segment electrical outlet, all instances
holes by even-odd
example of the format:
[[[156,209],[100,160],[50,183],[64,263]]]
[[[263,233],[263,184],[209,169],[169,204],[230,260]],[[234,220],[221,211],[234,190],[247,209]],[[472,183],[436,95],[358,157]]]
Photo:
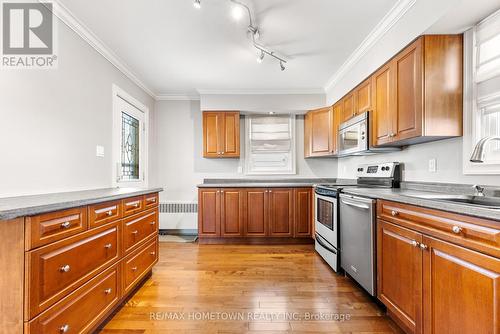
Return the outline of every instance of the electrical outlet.
[[[243,167],[242,166],[238,166],[237,172],[240,174],[244,173],[243,172]]]
[[[433,158],[429,160],[429,169],[428,167],[429,172],[434,173],[437,171],[437,162],[435,158]]]
[[[105,155],[105,153],[104,146],[98,145],[96,147],[96,157],[104,157]]]

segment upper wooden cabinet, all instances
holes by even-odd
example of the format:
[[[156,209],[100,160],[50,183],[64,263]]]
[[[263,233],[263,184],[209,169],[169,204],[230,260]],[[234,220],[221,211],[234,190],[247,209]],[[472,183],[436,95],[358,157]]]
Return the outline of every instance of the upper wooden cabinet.
[[[407,145],[462,135],[462,53],[463,46],[462,35],[427,35],[420,37],[402,51],[375,73],[372,78],[372,102],[374,110],[374,120],[372,126],[372,140],[374,146],[386,145],[395,146]]]
[[[206,158],[238,158],[240,155],[240,127],[239,112],[203,112],[203,156]]]
[[[335,124],[333,107],[328,107],[310,111],[305,115],[304,130],[304,151],[305,157],[313,157],[330,156],[335,154],[336,139],[334,133],[334,122]]]

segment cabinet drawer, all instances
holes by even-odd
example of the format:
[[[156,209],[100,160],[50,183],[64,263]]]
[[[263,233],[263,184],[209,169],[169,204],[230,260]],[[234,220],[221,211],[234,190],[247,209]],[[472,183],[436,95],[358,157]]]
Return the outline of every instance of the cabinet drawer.
[[[128,218],[124,219],[124,248],[126,253],[130,251],[133,247],[139,244],[144,240],[152,235],[157,233],[158,229],[158,210],[153,210],[138,214]]]
[[[438,238],[495,256],[500,258],[500,223],[484,219],[478,218],[437,210],[398,203],[385,201],[379,201],[377,213],[380,219],[398,224]]]
[[[70,295],[28,323],[28,334],[71,333],[87,333],[101,321],[104,316],[114,307],[120,298],[120,275],[119,266],[116,265],[93,279]]]
[[[118,259],[120,255],[121,226],[116,223],[112,223],[94,230],[88,231],[77,236],[38,249],[28,253],[28,274],[26,278],[30,293],[27,298],[29,298],[29,319],[46,309],[88,280],[97,273]]]
[[[159,203],[159,198],[158,193],[154,193],[152,194],[148,194],[144,196],[145,209],[148,209],[157,207]]]
[[[113,202],[108,202],[91,205],[88,208],[89,224],[90,228],[97,227],[121,218],[122,213],[121,212],[121,201],[111,201]]]
[[[79,233],[87,229],[87,220],[86,207],[80,207],[71,209],[47,213],[26,218],[26,231],[27,235],[26,242],[26,249],[28,250],[54,242]]]
[[[125,294],[132,290],[137,282],[140,281],[158,260],[158,239],[156,236],[149,241],[142,247],[135,251],[122,261],[124,270],[123,276],[124,282],[124,288],[123,290]]]
[[[128,198],[122,200],[123,214],[124,217],[126,217],[134,214],[144,210],[144,196],[137,196],[135,197]]]

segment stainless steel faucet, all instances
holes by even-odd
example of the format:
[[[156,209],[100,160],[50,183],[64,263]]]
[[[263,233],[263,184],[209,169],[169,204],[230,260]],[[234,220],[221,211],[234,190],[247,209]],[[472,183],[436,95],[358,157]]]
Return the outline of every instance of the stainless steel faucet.
[[[473,185],[474,192],[475,190],[474,196],[478,196],[480,197],[485,196],[484,193],[485,188],[478,185]]]
[[[485,153],[484,150],[487,143],[494,140],[499,141],[500,141],[500,136],[489,136],[481,139],[476,145],[472,154],[470,158],[470,161],[476,163],[483,163],[484,161],[484,157]]]

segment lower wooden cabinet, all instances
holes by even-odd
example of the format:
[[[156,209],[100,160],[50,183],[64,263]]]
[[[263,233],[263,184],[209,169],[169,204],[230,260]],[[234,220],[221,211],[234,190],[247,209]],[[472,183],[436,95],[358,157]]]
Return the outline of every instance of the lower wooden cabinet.
[[[313,220],[312,215],[313,197],[311,188],[200,188],[199,192],[198,229],[200,238],[215,237],[265,237],[310,238],[312,234],[312,226]]]
[[[472,333],[500,333],[500,258],[467,248],[474,231],[487,231],[492,235],[498,235],[493,228],[467,223],[473,218],[464,216],[462,225],[467,227],[467,231],[456,229],[456,233],[462,233],[465,237],[453,239],[453,242],[445,241],[429,235],[430,232],[447,237],[442,231],[430,227],[435,226],[445,230],[447,223],[460,224],[460,215],[379,200],[378,206],[377,237],[377,253],[378,297],[387,307],[390,315],[409,333],[439,334]],[[495,249],[499,245],[495,242],[490,242],[489,248],[484,248],[492,254],[496,253]],[[476,219],[478,223],[487,225],[488,221]],[[481,243],[482,234],[474,234]],[[391,215],[386,215],[387,208],[392,208]],[[412,226],[407,228],[398,225]],[[386,222],[390,219],[392,223]]]

